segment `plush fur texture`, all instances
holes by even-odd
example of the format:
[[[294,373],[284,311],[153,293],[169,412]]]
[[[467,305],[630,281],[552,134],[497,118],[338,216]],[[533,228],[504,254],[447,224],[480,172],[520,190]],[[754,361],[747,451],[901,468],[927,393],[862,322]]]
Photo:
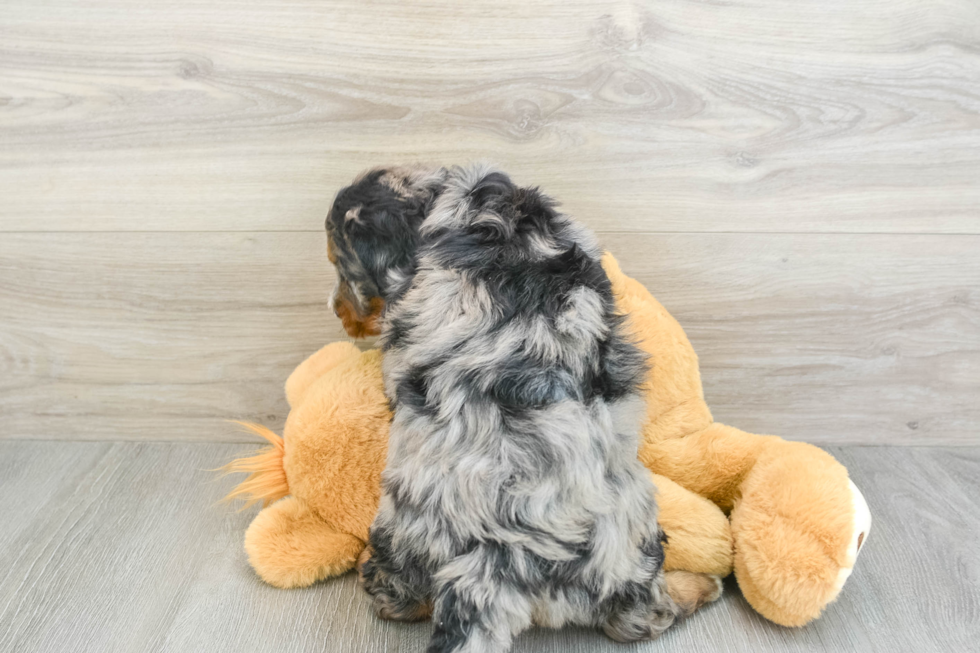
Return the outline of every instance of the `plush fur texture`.
[[[868,526],[856,521],[854,488],[849,483],[846,469],[829,454],[809,444],[753,434],[714,422],[703,396],[697,358],[679,323],[639,283],[623,274],[616,261],[607,255],[605,262],[620,309],[629,316],[631,330],[641,348],[657,355],[657,364],[648,370],[646,379],[647,411],[639,457],[649,469],[712,501],[730,515],[734,545],[734,566],[739,585],[750,604],[770,620],[786,626],[801,626],[818,617],[826,605],[837,597],[866,537]]]
[[[418,176],[400,175],[398,185],[384,182],[390,171],[372,171],[339,194],[328,224],[341,288],[352,288],[354,313],[365,316],[364,305],[383,304],[382,348],[385,391],[394,411],[380,509],[370,531],[371,556],[361,565],[362,579],[380,617],[413,620],[432,612],[436,628],[428,650],[433,653],[506,651],[515,635],[535,622],[558,628],[566,623],[598,626],[617,641],[653,639],[686,611],[671,599],[662,570],[664,554],[650,478],[636,457],[643,404],[638,390],[646,368],[644,355],[625,335],[593,235],[557,210],[553,202],[536,189],[518,187],[504,173],[478,165]]]
[[[257,515],[246,533],[245,546],[251,565],[265,581],[279,587],[301,587],[351,569],[364,547],[380,498],[380,480],[386,457],[391,414],[382,387],[380,351],[361,352],[351,343],[332,343],[306,360],[289,377],[285,390],[291,409],[282,438],[256,424],[250,427],[274,444],[253,456],[236,460],[225,467],[227,471],[249,472],[249,476],[229,498],[242,495],[265,503],[276,501]]]
[[[377,351],[362,352],[350,343],[338,342],[327,345],[300,364],[285,383],[291,410],[282,438],[263,427],[253,424],[246,427],[270,442],[271,446],[225,465],[225,471],[248,473],[248,477],[227,498],[245,498],[247,506],[261,501],[265,506],[247,530],[245,545],[251,565],[264,581],[281,588],[305,587],[317,581],[350,570],[367,543],[369,526],[378,510],[380,476],[385,462],[391,414],[381,388],[381,359]],[[724,576],[732,571],[732,545],[729,521],[715,505],[665,477],[652,474],[659,509],[658,520],[667,537],[664,568]],[[341,545],[356,540],[354,553]]]
[[[841,579],[854,564],[866,531],[855,532],[855,509],[850,502],[846,470],[823,451],[809,445],[746,432],[714,422],[703,397],[696,355],[680,325],[642,285],[623,274],[613,256],[602,259],[619,311],[629,316],[627,324],[639,346],[655,361],[642,391],[647,412],[638,456],[654,474],[661,526],[668,536],[664,568],[728,575],[735,553],[737,581],[750,604],[763,615],[781,625],[798,626],[815,619],[840,590]],[[272,468],[251,473],[286,474],[289,495],[318,517],[316,527],[279,506],[289,499],[278,501],[259,513],[245,537],[250,561],[262,580],[280,587],[301,587],[330,575],[350,570],[367,539],[368,528],[377,510],[390,416],[382,389],[381,358],[376,352],[361,353],[350,343],[333,343],[318,351],[296,369],[286,383],[291,410],[284,433],[285,467],[275,468],[276,456],[265,456]],[[357,539],[357,555],[333,542],[337,532]],[[716,505],[732,513],[730,523]],[[349,530],[340,531],[332,524],[346,524]]]

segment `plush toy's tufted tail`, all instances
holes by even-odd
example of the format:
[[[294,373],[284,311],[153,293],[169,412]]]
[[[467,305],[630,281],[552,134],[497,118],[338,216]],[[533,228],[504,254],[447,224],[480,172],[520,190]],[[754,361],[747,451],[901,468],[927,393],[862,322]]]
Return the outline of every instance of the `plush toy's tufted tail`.
[[[242,422],[235,422],[248,430],[266,439],[272,446],[257,451],[253,456],[235,459],[221,468],[226,473],[246,472],[250,475],[225,497],[226,502],[240,497],[245,499],[245,508],[261,501],[266,506],[290,494],[287,478],[284,469],[283,460],[285,449],[283,439],[275,433],[261,425]]]

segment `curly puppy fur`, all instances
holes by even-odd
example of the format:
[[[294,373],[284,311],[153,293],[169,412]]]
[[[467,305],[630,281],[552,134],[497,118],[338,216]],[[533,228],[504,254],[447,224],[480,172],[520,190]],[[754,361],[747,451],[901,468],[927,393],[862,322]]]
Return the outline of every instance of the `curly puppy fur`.
[[[568,623],[597,626],[619,641],[649,640],[720,592],[716,579],[691,575],[671,579],[662,573],[663,543],[649,474],[636,457],[643,404],[637,391],[645,372],[645,358],[624,334],[593,234],[558,211],[554,202],[534,188],[520,188],[498,170],[477,166],[451,169],[401,168],[371,170],[339,193],[327,219],[329,256],[340,274],[333,306],[353,336],[382,332],[385,389],[394,410],[380,509],[371,529],[370,548],[358,568],[380,617],[409,620],[433,617],[436,627],[428,651],[468,653],[506,651],[514,635],[533,624],[555,627]]]

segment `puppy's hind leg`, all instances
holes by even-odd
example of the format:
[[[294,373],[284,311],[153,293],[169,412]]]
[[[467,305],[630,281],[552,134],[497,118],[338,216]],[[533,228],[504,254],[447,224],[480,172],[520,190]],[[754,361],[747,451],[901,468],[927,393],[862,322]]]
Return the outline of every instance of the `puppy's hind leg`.
[[[716,576],[682,571],[672,571],[660,575],[653,584],[629,583],[622,590],[609,600],[606,606],[607,613],[601,627],[605,634],[616,641],[627,642],[655,639],[678,619],[687,617],[705,603],[716,600],[721,594],[722,588],[720,579]]]
[[[433,618],[435,630],[426,653],[503,653],[510,648],[513,636],[531,625],[531,605],[528,597],[518,590],[508,578],[511,574],[501,564],[502,555],[507,553],[489,545],[484,545],[453,560],[437,574]]]
[[[679,615],[679,611],[667,593],[662,582],[658,580],[652,583],[630,582],[601,604],[601,627],[604,633],[613,640],[624,643],[655,639],[672,624]]]
[[[383,545],[376,551],[370,544],[361,554],[357,562],[357,569],[361,585],[372,598],[374,611],[379,618],[397,621],[419,621],[427,619],[431,614],[431,601],[427,595],[428,585],[428,578],[421,569],[412,569],[412,565],[396,564],[392,559],[390,551]],[[407,566],[409,573],[412,578],[403,578]],[[372,537],[376,544],[380,538]]]

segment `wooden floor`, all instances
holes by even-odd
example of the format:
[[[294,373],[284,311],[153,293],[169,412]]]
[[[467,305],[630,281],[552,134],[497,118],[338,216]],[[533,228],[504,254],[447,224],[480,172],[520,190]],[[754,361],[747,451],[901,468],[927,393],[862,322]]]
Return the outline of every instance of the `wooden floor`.
[[[757,617],[733,589],[725,599],[648,647],[617,647],[594,633],[533,631],[519,639],[517,651],[968,651],[980,642],[980,509],[980,4],[974,0],[753,1],[449,0],[140,0],[3,0],[0,29],[0,651],[421,651],[429,628],[375,623],[350,577],[294,593],[272,590],[255,579],[240,550],[249,515],[213,505],[232,481],[213,482],[208,471],[241,450],[242,435],[225,421],[238,417],[280,429],[287,413],[281,383],[303,357],[343,335],[326,302],[332,278],[326,259],[322,221],[335,191],[364,166],[419,160],[447,164],[487,159],[559,198],[682,323],[701,357],[706,395],[717,419],[742,428],[823,444],[843,461],[867,495],[876,522],[871,539],[841,598],[821,620],[802,630],[782,630]]]
[[[243,450],[243,445],[223,443],[105,443],[0,441],[0,650],[16,652],[189,652],[421,652],[431,629],[428,624],[398,625],[376,621],[352,574],[302,590],[278,590],[263,584],[250,570],[242,548],[243,532],[255,511],[240,512],[216,502],[235,480],[216,480],[211,470]],[[753,612],[730,581],[723,601],[700,612],[653,643],[624,647],[588,630],[535,630],[520,636],[514,652],[682,651],[686,653],[745,651],[963,652],[975,650],[980,636],[980,447],[829,447],[864,490],[876,523],[845,591],[821,619],[802,629],[785,629],[769,623]]]

